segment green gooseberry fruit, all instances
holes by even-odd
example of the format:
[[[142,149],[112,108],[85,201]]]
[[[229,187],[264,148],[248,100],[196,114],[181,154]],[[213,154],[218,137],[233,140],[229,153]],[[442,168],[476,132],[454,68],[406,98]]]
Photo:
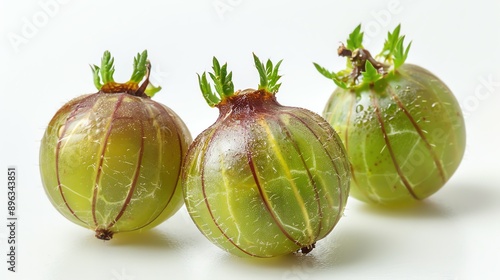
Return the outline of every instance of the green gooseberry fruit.
[[[186,207],[191,217],[199,229],[211,242],[233,254],[240,256],[267,257],[279,256],[300,250],[305,254],[313,249],[316,242],[330,233],[341,217],[348,197],[350,172],[345,150],[335,131],[322,117],[306,109],[283,106],[277,102],[275,95],[280,85],[278,71],[281,60],[275,67],[269,59],[265,65],[254,55],[255,64],[260,74],[260,84],[257,90],[251,89],[235,92],[231,79],[232,73],[227,73],[227,63],[221,67],[215,56],[213,60],[213,71],[210,75],[219,96],[213,93],[205,73],[198,77],[202,92],[209,105],[219,109],[219,116],[215,123],[200,134],[190,146],[183,169],[182,182]]]
[[[420,66],[405,63],[411,43],[404,47],[404,36],[400,36],[400,24],[389,34],[381,53],[374,58],[362,45],[363,35],[359,25],[350,35],[346,46],[341,45],[338,50],[338,55],[347,57],[347,69],[336,73],[328,71],[315,63],[317,70],[326,77],[333,80],[337,86],[325,107],[323,115],[338,133],[346,148],[351,165],[352,177],[350,194],[357,199],[370,203],[386,205],[404,205],[427,198],[441,188],[450,178],[458,167],[464,154],[466,137],[464,121],[460,106],[450,89],[438,77]]]
[[[114,233],[150,228],[159,224],[175,213],[184,204],[179,179],[183,160],[192,139],[187,127],[175,112],[149,98],[161,88],[152,86],[149,82],[150,65],[145,51],[135,58],[133,75],[128,83],[117,83],[113,81],[114,61],[109,52],[104,53],[101,67],[93,66],[94,81],[99,91],[93,94],[82,95],[70,101],[60,108],[50,122],[41,141],[39,160],[41,177],[46,193],[52,204],[64,217],[77,224],[95,231],[95,237],[105,240],[111,239]],[[146,75],[144,82],[139,84]]]

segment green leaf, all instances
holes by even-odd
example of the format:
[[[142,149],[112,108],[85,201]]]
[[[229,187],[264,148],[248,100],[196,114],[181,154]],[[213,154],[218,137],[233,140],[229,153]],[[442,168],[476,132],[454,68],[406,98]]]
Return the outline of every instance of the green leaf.
[[[149,82],[144,92],[147,96],[152,97],[158,92],[162,89],[161,86],[155,86],[150,83]]]
[[[374,66],[367,60],[365,64],[365,71],[361,72],[363,77],[363,82],[366,83],[372,83],[382,78],[382,74],[380,74]]]
[[[100,68],[96,65],[92,65],[90,66],[93,73],[93,79],[95,87],[99,90],[101,89],[103,85],[101,82],[100,72]]]
[[[328,79],[332,79],[336,76],[334,72],[331,72],[318,64],[313,62],[313,64],[318,72]]]
[[[218,60],[213,56],[213,67],[212,65],[213,73],[208,73],[214,83],[215,91],[218,93],[216,94],[212,91],[212,87],[207,78],[205,71],[202,75],[198,75],[198,81],[203,95],[209,106],[213,107],[218,104],[224,99],[234,94],[234,86],[232,80],[232,72],[227,73],[227,63],[221,66]]]
[[[266,64],[262,63],[258,57],[254,54],[253,54],[255,66],[257,69],[259,74],[260,80],[258,87],[258,89],[263,89],[270,93],[275,94],[279,89],[282,84],[277,82],[282,76],[279,75],[279,68],[283,60],[281,60],[274,66],[270,59],[267,60]]]
[[[199,76],[201,75],[197,74],[200,88],[205,99],[209,106],[213,107],[219,103],[220,102],[220,98],[213,93],[211,86],[208,81],[206,77],[206,73],[204,72],[201,77]]]
[[[388,73],[404,64],[408,56],[411,45],[411,41],[406,47],[404,43],[405,36],[401,36],[401,26],[400,24],[395,27],[393,31],[387,33],[387,37],[382,50],[377,56],[372,57],[370,52],[364,49],[362,45],[363,37],[363,32],[361,32],[361,25],[357,26],[347,39],[347,47],[342,45],[337,49],[337,53],[341,56],[347,58],[347,63],[345,69],[337,72],[329,71],[315,63],[313,63],[318,72],[327,78],[333,80],[337,86],[346,89],[354,88],[379,81]],[[366,51],[365,54],[360,56],[358,51]]]
[[[345,89],[346,89],[350,88],[347,83],[339,79],[333,79],[334,83],[339,87]]]
[[[147,55],[147,50],[145,50],[141,53],[138,53],[136,57],[134,59],[133,69],[133,73],[130,79],[130,81],[137,83],[138,83],[143,79],[146,74],[147,70],[147,59],[148,53]]]
[[[215,88],[221,97],[226,97],[232,95],[234,92],[234,87],[232,81],[232,73],[227,74],[227,63],[221,66],[217,59],[213,56],[213,66],[212,68],[214,72],[213,73],[209,73],[215,85]]]
[[[399,24],[394,30],[392,33],[388,31],[388,35],[386,40],[384,44],[383,50],[381,51],[380,56],[384,57],[386,60],[390,58],[392,59],[391,56],[393,55],[394,51],[396,48],[399,38],[401,25]]]
[[[102,79],[103,84],[109,83],[110,82],[114,82],[113,75],[115,70],[114,67],[114,59],[111,55],[109,51],[105,51],[101,60],[101,64],[100,71]]]
[[[278,74],[279,68],[283,60],[281,60],[273,67],[272,63],[268,64],[271,66],[268,69],[268,73],[270,78],[269,83],[269,91],[272,93],[277,93],[281,85],[281,83],[278,83],[278,81],[282,76]],[[269,59],[268,62],[271,62]]]
[[[103,55],[101,59],[101,68],[96,65],[92,65],[90,66],[92,70],[93,74],[93,78],[94,84],[99,91],[105,83],[114,82],[113,74],[115,70],[114,65],[114,59],[111,55],[109,51],[106,50]]]
[[[363,48],[362,44],[363,40],[363,36],[364,34],[365,33],[361,32],[361,24],[359,24],[354,30],[353,32],[349,34],[349,36],[347,40],[347,49],[352,50],[358,49],[359,48]]]
[[[259,89],[263,88],[267,88],[268,83],[266,71],[264,66],[263,63],[261,63],[260,59],[254,54],[253,53],[255,67],[257,68],[259,74],[260,80],[258,87]]]
[[[383,58],[386,62],[393,63],[395,69],[401,66],[405,61],[408,55],[411,44],[411,41],[405,49],[404,42],[405,36],[401,36],[400,33],[401,25],[398,25],[393,32],[389,32],[386,40],[384,44],[384,47],[379,56]]]
[[[328,70],[316,63],[313,63],[317,71],[325,77],[332,80],[338,86],[342,88],[347,89],[348,87],[346,83],[341,79],[337,73]]]
[[[395,69],[401,66],[406,61],[411,45],[411,41],[405,49],[404,44],[404,40],[405,36],[403,36],[398,40],[394,53],[394,67]]]

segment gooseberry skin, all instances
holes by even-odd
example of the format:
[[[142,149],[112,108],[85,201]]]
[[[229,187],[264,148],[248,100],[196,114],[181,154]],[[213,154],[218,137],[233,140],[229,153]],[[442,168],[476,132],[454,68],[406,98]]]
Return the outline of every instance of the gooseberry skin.
[[[262,90],[246,90],[237,93],[218,104],[220,114],[216,122],[195,139],[189,149],[184,166],[182,178],[185,202],[190,215],[199,229],[211,242],[233,254],[240,256],[271,257],[290,253],[302,249],[307,251],[313,248],[315,242],[326,236],[338,222],[346,205],[349,189],[349,166],[344,148],[336,133],[322,117],[305,109],[282,106],[276,100],[274,95]]]
[[[131,231],[151,228],[159,224],[175,213],[183,204],[182,192],[179,180],[183,159],[192,138],[185,124],[170,108],[152,100],[144,94],[135,95],[137,88],[128,93],[119,89],[126,84],[114,84],[116,92],[100,92],[80,96],[70,101],[60,108],[51,120],[42,139],[40,149],[40,169],[42,182],[46,193],[54,207],[67,219],[79,225],[95,231],[97,238],[108,240],[112,238],[114,233]]]
[[[436,76],[422,67],[405,63],[373,85],[350,89],[337,88],[333,93],[323,111],[323,115],[338,133],[346,148],[352,168],[351,195],[360,200],[371,203],[390,205],[406,204],[429,197],[443,186],[458,168],[464,153],[466,140],[464,119],[458,102],[448,87]]]

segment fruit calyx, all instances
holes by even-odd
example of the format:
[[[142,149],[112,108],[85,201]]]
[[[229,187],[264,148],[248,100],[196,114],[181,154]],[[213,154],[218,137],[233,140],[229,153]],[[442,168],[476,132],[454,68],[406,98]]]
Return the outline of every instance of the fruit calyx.
[[[299,249],[300,252],[304,255],[305,255],[311,252],[315,247],[315,242],[311,244],[301,248],[302,249]]]
[[[114,232],[108,229],[96,229],[95,232],[95,237],[102,240],[107,241],[111,240],[113,238]]]
[[[133,73],[129,81],[122,83],[115,82],[113,76],[115,70],[114,67],[114,60],[109,51],[105,51],[101,60],[101,68],[96,65],[91,65],[91,67],[93,74],[94,83],[99,92],[106,93],[127,93],[131,95],[147,98],[154,96],[154,94],[161,90],[161,87],[156,87],[151,84],[149,80],[151,68],[151,64],[147,58],[147,52],[145,49],[142,53],[138,53],[134,60],[133,68]],[[144,81],[139,86],[139,84],[144,78]]]
[[[260,78],[260,82],[257,90],[250,89],[234,91],[234,85],[232,81],[232,72],[227,73],[227,62],[221,66],[216,57],[213,57],[213,72],[208,72],[215,86],[215,93],[212,89],[212,87],[207,78],[206,71],[201,76],[198,74],[199,85],[203,95],[209,106],[222,108],[227,103],[235,104],[242,100],[253,99],[253,100],[262,99],[270,99],[275,100],[275,95],[278,91],[281,84],[277,82],[281,77],[278,73],[282,60],[281,60],[275,65],[268,59],[265,65],[255,54],[253,54],[255,65],[259,73]]]
[[[404,43],[405,36],[400,36],[401,25],[397,26],[392,33],[389,32],[382,51],[377,55],[374,58],[369,51],[362,46],[364,32],[361,32],[361,25],[360,23],[349,36],[347,40],[347,48],[342,42],[337,51],[338,55],[347,58],[346,69],[336,72],[330,71],[321,66],[316,63],[313,63],[317,70],[324,76],[333,80],[336,85],[345,89],[350,89],[362,87],[373,84],[385,78],[388,74],[392,73],[404,63],[408,55],[411,45],[411,41],[405,48]]]

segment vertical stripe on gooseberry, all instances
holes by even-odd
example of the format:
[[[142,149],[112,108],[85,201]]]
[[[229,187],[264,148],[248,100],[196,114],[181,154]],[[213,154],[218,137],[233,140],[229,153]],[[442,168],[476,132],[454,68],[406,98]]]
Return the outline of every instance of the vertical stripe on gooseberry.
[[[236,215],[234,213],[234,209],[230,194],[233,192],[229,189],[231,188],[226,172],[228,169],[225,165],[224,155],[220,155],[219,157],[220,169],[221,183],[223,184],[225,193],[225,200],[226,198],[225,204],[227,205],[227,209],[229,213],[229,217],[231,217],[234,222],[233,222],[237,232],[238,232],[235,243],[240,243],[240,239],[242,231],[241,231],[239,223],[236,219]],[[239,200],[238,199],[237,197],[235,201]],[[231,168],[230,165],[229,168]]]
[[[111,132],[113,128],[113,123],[115,119],[117,111],[121,104],[122,104],[123,100],[127,94],[123,93],[119,94],[111,116],[106,129],[106,133],[103,140],[99,154],[99,161],[97,166],[97,170],[92,198],[92,203],[91,208],[94,224],[97,228],[99,226],[96,215],[96,208],[97,198],[102,171],[105,153]]]
[[[136,164],[136,166],[131,184],[125,200],[119,212],[113,221],[110,222],[107,227],[108,229],[115,225],[122,216],[130,203],[131,200],[136,188],[139,175],[141,170],[142,160],[144,152],[144,128],[143,121],[139,120],[141,131],[140,137],[141,141],[138,157]]]
[[[149,221],[145,224],[131,230],[129,231],[134,231],[146,227],[155,221],[165,210],[169,206],[171,201],[174,196],[178,186],[179,185],[180,175],[184,159],[183,141],[179,132],[180,127],[175,123],[173,118],[171,117],[166,108],[159,104],[151,100],[150,104],[146,104],[144,105],[147,109],[149,116],[153,120],[153,124],[156,128],[159,148],[160,150],[158,153],[158,165],[162,166],[161,162],[164,160],[161,157],[163,148],[163,144],[162,137],[161,128],[157,121],[155,116],[149,106],[151,105],[160,111],[163,111],[162,116],[168,116],[175,129],[179,146],[180,157],[179,166],[175,183],[174,187],[167,201],[161,210]],[[158,178],[159,183],[160,178]]]
[[[370,86],[370,89],[372,104],[374,107],[376,116],[379,123],[382,134],[386,145],[394,166],[397,172],[399,177],[410,194],[414,199],[420,200],[420,198],[416,196],[410,184],[407,179],[404,175],[398,163],[390,142],[387,133],[385,129],[385,125],[381,115],[378,99],[377,95],[372,86]]]
[[[93,94],[85,97],[78,101],[74,108],[71,112],[66,119],[61,132],[58,138],[55,153],[55,168],[57,184],[58,189],[64,203],[67,208],[73,216],[84,224],[89,224],[78,217],[75,212],[72,208],[67,201],[63,191],[62,186],[60,175],[59,165],[61,148],[63,138],[67,138],[66,141],[71,137],[66,137],[66,134],[69,124],[79,111],[81,104],[94,95]],[[92,105],[97,104],[95,99]],[[70,133],[71,136],[74,133]],[[75,128],[74,127],[73,132]],[[87,110],[90,111],[92,110]]]
[[[345,135],[345,140],[344,142],[347,155],[349,155],[349,133],[349,127],[351,124],[351,116],[355,106],[356,96],[355,92],[352,90],[347,93],[347,94],[352,97],[351,104],[350,104],[346,122]],[[349,167],[351,172],[351,177],[354,183],[357,184],[357,179],[352,164],[349,163]]]
[[[302,152],[298,144],[293,137],[290,131],[286,126],[280,118],[277,121],[281,128],[285,133],[286,136],[292,144],[300,159],[308,176],[309,181],[312,186],[314,190],[315,200],[317,202],[318,212],[318,228],[314,238],[311,234],[311,240],[309,241],[311,244],[317,241],[322,229],[323,225],[323,214],[318,188],[309,168],[307,165],[306,161],[303,156]],[[318,142],[321,141],[313,134]],[[287,115],[292,115],[291,113]]]
[[[180,128],[167,110],[166,108],[159,104],[153,101],[153,106],[157,108],[158,110],[163,111],[162,116],[166,116],[169,120],[169,121],[174,127],[179,150],[179,165],[173,190],[166,204],[164,209],[169,205],[176,191],[179,184],[178,183],[184,159],[184,156],[183,141],[180,134],[179,130]],[[160,145],[162,147],[161,142]],[[162,211],[161,210],[160,215]]]
[[[220,120],[216,127],[212,127],[213,131],[211,135],[204,141],[204,145],[201,149],[201,159],[200,157],[201,165],[200,172],[202,193],[205,204],[212,221],[215,225],[222,235],[227,240],[236,248],[240,251],[247,255],[252,256],[256,256],[245,250],[239,246],[224,232],[215,218],[210,204],[206,192],[205,172],[206,160],[206,155],[208,150],[213,142],[215,137],[219,133],[220,129],[224,125],[228,118],[223,118],[225,119]]]
[[[265,119],[261,118],[257,120],[265,130],[269,141],[269,143],[272,143],[271,148],[273,149],[274,153],[280,164],[285,172],[284,177],[286,177],[289,183],[294,195],[297,202],[300,206],[300,209],[306,223],[306,228],[309,236],[313,236],[313,231],[309,215],[306,209],[304,200],[300,194],[294,180],[283,156],[281,151],[278,146],[271,130]],[[285,231],[283,226],[274,213],[265,193],[262,189],[262,186],[258,183],[259,191],[264,202],[265,202],[269,212],[280,228],[283,229],[285,235],[293,241],[298,245],[305,247],[290,236],[290,234]],[[258,182],[258,178],[255,167],[253,164],[253,161],[249,153],[250,159],[252,163],[250,167],[254,176],[257,184]],[[248,152],[250,152],[250,147],[248,147]],[[250,143],[247,139],[246,143]]]
[[[247,159],[249,167],[255,183],[261,199],[267,211],[273,220],[280,230],[285,236],[288,239],[300,247],[305,247],[300,242],[292,237],[286,230],[283,225],[274,212],[268,198],[263,189],[252,157],[251,152],[249,147],[247,147]]]
[[[162,165],[163,143],[162,138],[161,128],[156,118],[157,117],[152,110],[150,106],[149,102],[145,102],[144,99],[141,99],[141,107],[147,116],[148,115],[151,122],[152,127],[155,129],[156,133],[158,152],[158,156],[157,163],[160,168]],[[157,219],[165,209],[168,204],[168,202],[159,213],[152,218],[146,223],[135,228],[126,231],[133,231],[138,230],[147,226]],[[157,174],[156,183],[150,182],[153,184],[160,185],[160,170],[155,174]],[[155,105],[155,101],[151,101],[151,105]],[[157,109],[159,107],[153,106]],[[162,114],[157,114],[160,115]],[[149,121],[148,124],[149,126]]]
[[[421,85],[425,88],[430,89],[434,95],[437,101],[443,105],[442,96],[437,92],[435,87],[431,86],[422,85],[422,82],[421,82],[415,78],[417,77],[421,78],[417,75],[412,76],[408,75],[406,71],[399,71],[398,73],[402,76],[416,83]],[[441,80],[437,79],[441,86],[444,86],[445,94],[448,94],[454,101],[461,115],[460,107],[458,102],[451,91]],[[416,68],[419,70],[419,74],[426,75],[423,79],[427,79],[427,81],[436,82],[436,77],[424,69],[420,68]],[[447,122],[450,128],[454,128],[454,123],[451,116],[447,114],[446,122]],[[454,143],[459,143],[458,136],[456,133],[453,133],[454,140],[449,142]],[[453,145],[455,150],[455,154],[459,154],[463,152],[459,152],[459,145]],[[451,133],[447,134],[451,136]],[[445,171],[444,168],[443,166],[443,171]],[[455,132],[455,129],[452,130]]]
[[[337,183],[339,195],[339,207],[336,219],[332,225],[333,225],[325,235],[325,236],[330,232],[331,232],[340,219],[342,215],[342,210],[344,207],[343,202],[342,187],[342,183],[340,177],[338,168],[335,163],[332,156],[326,148],[323,142],[321,146],[329,159],[337,176]],[[286,114],[290,115],[303,124],[318,141],[322,142],[312,127],[309,126],[303,119],[299,117],[294,114],[287,112]],[[337,138],[332,138],[337,145],[337,147],[342,147],[343,144],[337,142]],[[329,196],[329,191],[325,190],[328,198],[332,199],[330,195]],[[349,168],[349,166],[344,166],[345,168]],[[334,206],[331,203],[330,206]],[[329,126],[331,125],[325,124]]]
[[[427,138],[421,128],[398,97],[394,92],[393,88],[389,86],[389,91],[394,100],[398,106],[404,113],[407,117],[415,129],[427,148],[432,158],[440,176],[444,184],[446,182],[446,178],[443,167],[433,148],[429,142]]]

